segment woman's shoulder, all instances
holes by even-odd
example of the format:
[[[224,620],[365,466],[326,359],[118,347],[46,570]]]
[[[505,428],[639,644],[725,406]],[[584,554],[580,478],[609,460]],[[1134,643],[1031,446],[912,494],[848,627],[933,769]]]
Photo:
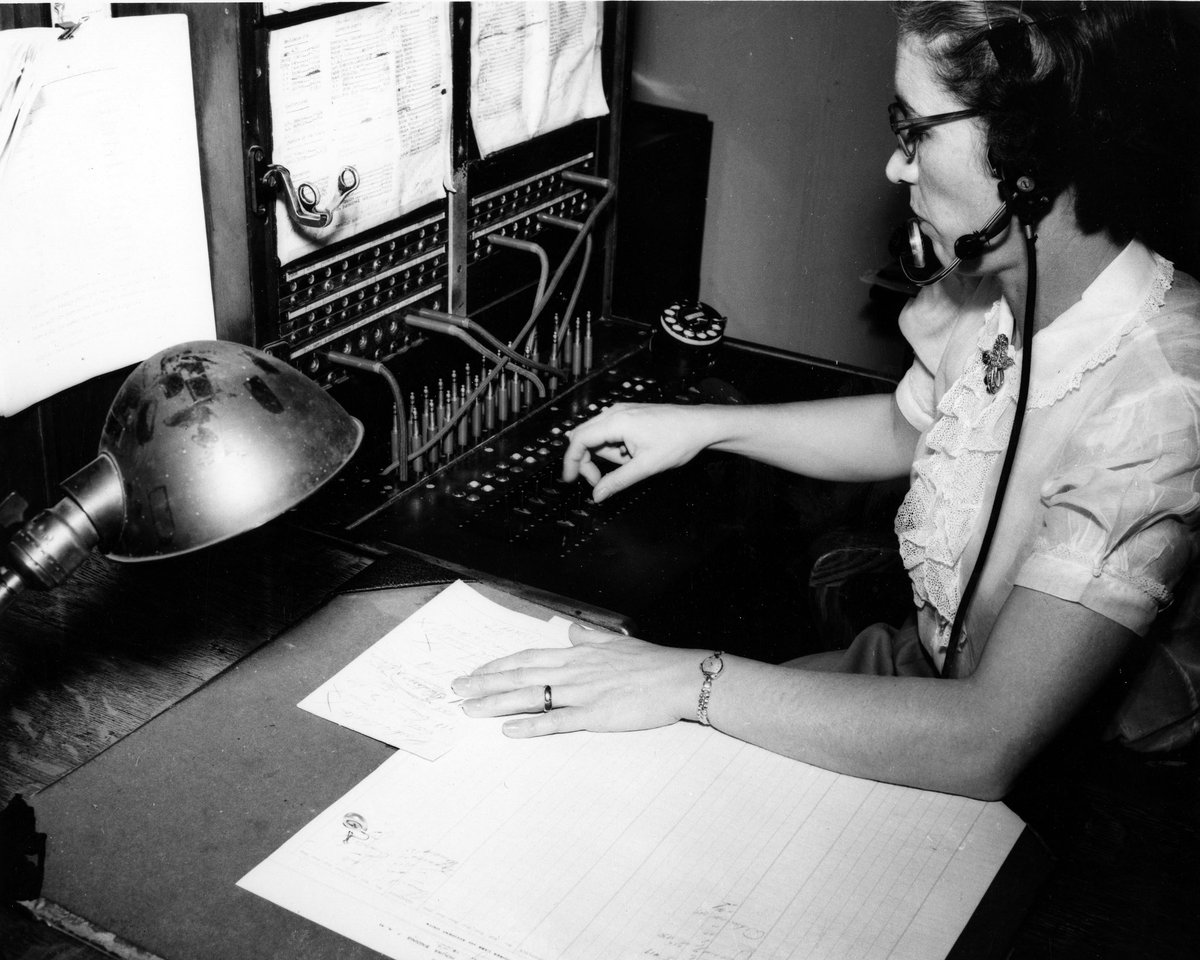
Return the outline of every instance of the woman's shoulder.
[[[1176,270],[1171,274],[1163,292],[1160,306],[1147,317],[1144,326],[1134,332],[1133,344],[1144,349],[1152,349],[1163,357],[1173,371],[1192,380],[1200,380],[1200,282],[1189,274]]]
[[[1200,377],[1200,283],[1191,275],[1176,269],[1167,259],[1151,253],[1153,269],[1140,286],[1144,298],[1137,310],[1133,311],[1110,332],[1110,348],[1117,365],[1146,363],[1157,364],[1164,360],[1171,369],[1195,379]]]
[[[1161,314],[1165,316],[1176,317],[1180,321],[1200,324],[1200,282],[1188,273],[1174,268],[1169,289],[1165,292]]]
[[[1107,360],[1095,365],[1096,377],[1083,376],[1082,398],[1088,413],[1078,425],[1081,442],[1092,433],[1083,423],[1091,419],[1102,433],[1111,434],[1108,440],[1091,434],[1089,442],[1100,445],[1120,438],[1123,445],[1131,440],[1124,429],[1114,429],[1113,424],[1151,423],[1156,425],[1143,439],[1153,442],[1153,435],[1173,435],[1177,444],[1187,441],[1195,456],[1200,447],[1200,427],[1191,414],[1200,404],[1200,282],[1185,274],[1174,274],[1168,288],[1164,288],[1159,306],[1125,332]]]

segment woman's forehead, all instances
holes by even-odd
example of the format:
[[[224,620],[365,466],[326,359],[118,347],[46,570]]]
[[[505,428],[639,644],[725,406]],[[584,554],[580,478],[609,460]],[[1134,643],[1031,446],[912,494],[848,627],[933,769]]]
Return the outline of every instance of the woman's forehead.
[[[951,94],[938,80],[927,44],[915,36],[902,36],[897,45],[894,82],[896,98],[911,116],[921,116],[963,109],[963,102]]]

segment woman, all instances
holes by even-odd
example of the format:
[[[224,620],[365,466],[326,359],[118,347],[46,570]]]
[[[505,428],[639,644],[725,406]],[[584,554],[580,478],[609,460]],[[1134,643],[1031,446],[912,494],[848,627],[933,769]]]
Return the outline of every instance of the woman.
[[[849,774],[990,799],[1004,796],[1023,767],[1094,695],[1123,660],[1155,643],[1150,629],[1200,545],[1200,287],[1145,244],[1146,237],[1171,242],[1172,185],[1162,151],[1172,135],[1160,121],[1190,92],[1182,89],[1165,12],[1115,4],[1071,5],[902,4],[891,117],[898,141],[885,173],[909,192],[911,207],[940,262],[962,261],[948,279],[922,290],[900,318],[917,358],[894,394],[759,407],[616,405],[573,431],[564,462],[564,478],[586,477],[598,502],[659,471],[685,463],[705,448],[736,453],[814,477],[852,481],[912,476],[895,528],[913,585],[915,616],[903,629],[870,628],[832,665],[826,656],[778,666],[702,650],[680,650],[573,627],[569,650],[529,651],[485,665],[452,685],[470,716],[526,715],[503,725],[509,736],[638,729],[695,719],[774,751]],[[1174,746],[1195,733],[1197,695],[1184,647],[1155,647],[1161,683],[1129,711],[1142,734]],[[979,552],[1015,415],[1025,348],[1020,320],[1027,308],[1034,333],[1027,408],[996,531],[968,608],[958,607]],[[1028,237],[1036,232],[1037,291],[1029,298]],[[599,459],[619,465],[602,474]]]

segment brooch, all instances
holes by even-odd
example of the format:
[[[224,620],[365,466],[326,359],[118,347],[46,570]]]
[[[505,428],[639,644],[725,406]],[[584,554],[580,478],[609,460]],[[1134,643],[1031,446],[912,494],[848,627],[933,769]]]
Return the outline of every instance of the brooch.
[[[993,395],[998,392],[1004,381],[1004,371],[1013,366],[1015,362],[1008,354],[1009,340],[1007,336],[999,333],[991,350],[982,351],[981,359],[985,367],[984,376],[984,382],[988,393]]]

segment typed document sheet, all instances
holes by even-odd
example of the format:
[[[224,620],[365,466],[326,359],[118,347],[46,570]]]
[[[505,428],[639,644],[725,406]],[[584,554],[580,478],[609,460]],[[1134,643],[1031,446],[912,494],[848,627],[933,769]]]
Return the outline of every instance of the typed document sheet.
[[[0,204],[5,220],[0,236],[0,416],[8,416],[73,385],[142,360],[171,344],[216,336],[202,192],[187,17],[173,14],[88,20],[63,42],[58,29],[0,30]]]

